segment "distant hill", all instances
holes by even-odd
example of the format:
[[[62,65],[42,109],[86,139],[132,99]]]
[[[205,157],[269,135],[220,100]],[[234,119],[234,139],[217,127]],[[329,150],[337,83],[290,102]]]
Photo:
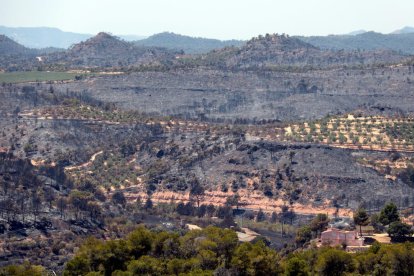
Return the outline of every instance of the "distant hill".
[[[14,40],[27,47],[32,48],[45,48],[50,47],[63,48],[67,48],[73,44],[77,43],[83,40],[89,39],[92,35],[86,34],[82,34],[62,31],[56,28],[42,27],[19,27],[17,28],[0,26],[0,33],[8,36]]]
[[[148,38],[146,37],[148,36],[134,35],[116,35],[119,37],[124,40],[131,42],[137,41],[140,40]]]
[[[145,64],[152,64],[162,62],[165,60],[170,60],[175,58],[176,52],[165,49],[152,47],[140,47],[111,35],[107,33],[102,32],[83,42],[74,45],[65,52],[55,53],[45,56],[45,63],[57,63],[64,64],[70,67],[111,67],[136,65]]]
[[[414,33],[414,27],[407,26],[403,28],[395,31],[390,34],[401,34]]]
[[[92,37],[92,34],[85,34],[70,32],[66,32],[61,30],[57,28],[43,27],[10,27],[0,26],[0,33],[7,36],[11,38],[15,41],[29,48],[49,48],[47,47],[63,48],[67,49],[72,45],[80,42]],[[119,36],[122,38],[131,41],[146,38],[142,36],[132,35],[126,35],[124,36]]]
[[[82,67],[93,68],[127,67],[145,65],[157,66],[162,65],[195,66],[199,65],[223,68],[256,69],[265,68],[278,70],[290,67],[315,68],[321,68],[351,66],[365,66],[371,64],[383,64],[400,63],[406,59],[407,55],[380,47],[376,49],[356,50],[351,47],[345,50],[337,50],[341,47],[334,48],[319,47],[295,37],[284,35],[271,35],[261,36],[252,39],[238,47],[233,46],[216,49],[199,56],[181,56],[182,52],[173,48],[168,49],[154,46],[145,46],[123,40],[110,34],[102,32],[95,36],[74,45],[67,50],[62,50],[54,48],[40,49],[30,49],[19,44],[5,36],[1,36],[0,46],[2,57],[0,65],[4,70],[24,70],[44,67],[45,70],[64,70],[68,68],[77,68]],[[342,36],[349,38],[373,37],[384,36],[380,34],[371,32],[353,36]],[[186,39],[194,42],[194,38],[183,37],[173,34],[164,34],[160,37],[171,37],[182,42]],[[396,37],[407,36],[413,36],[414,34],[403,34],[399,35],[387,35]]]
[[[215,39],[211,39],[194,37],[186,36],[168,32],[159,33],[142,40],[136,41],[135,44],[141,46],[162,47],[174,50],[182,50],[188,54],[195,54],[206,53],[212,50],[226,47],[231,46],[240,46],[244,44],[244,41],[234,40],[229,40],[223,41]]]
[[[355,30],[357,31],[353,31],[347,34],[348,35],[357,35],[362,34],[368,32],[365,30]]]
[[[414,54],[414,33],[384,34],[373,32],[367,32],[362,34],[352,35],[336,35],[322,36],[300,37],[296,37],[306,42],[323,49],[346,50],[355,50],[359,49],[364,50],[371,50],[386,49],[404,53],[407,54]]]
[[[27,48],[14,41],[8,37],[4,35],[0,35],[0,70],[8,70],[12,71],[19,70],[25,70],[29,68],[33,64],[36,62],[36,57],[40,52],[40,50]],[[46,48],[43,52],[47,52]]]
[[[35,49],[26,47],[18,43],[12,39],[4,35],[0,35],[0,55],[3,56],[28,56],[41,55],[56,52],[60,52],[64,51],[64,49],[52,47],[45,48],[39,49]]]
[[[4,35],[0,35],[0,55],[2,56],[6,56],[28,54],[34,53],[34,51],[23,46],[8,37]]]
[[[344,51],[324,50],[303,41],[297,38],[284,35],[275,35],[260,36],[250,40],[243,46],[239,48],[228,48],[210,52],[202,58],[207,64],[220,66],[242,68],[266,68],[303,67],[310,66],[314,68],[321,68],[347,66],[363,66],[369,64],[395,63],[405,59],[407,57],[388,50],[366,51]]]

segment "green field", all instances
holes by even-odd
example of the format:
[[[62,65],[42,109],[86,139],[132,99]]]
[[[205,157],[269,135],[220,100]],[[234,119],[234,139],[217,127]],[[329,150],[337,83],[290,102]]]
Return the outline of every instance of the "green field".
[[[76,78],[74,77],[81,74],[77,73],[59,72],[36,71],[30,71],[26,72],[12,72],[0,73],[0,83],[17,83],[21,82],[44,81],[53,81],[66,80],[70,80]]]

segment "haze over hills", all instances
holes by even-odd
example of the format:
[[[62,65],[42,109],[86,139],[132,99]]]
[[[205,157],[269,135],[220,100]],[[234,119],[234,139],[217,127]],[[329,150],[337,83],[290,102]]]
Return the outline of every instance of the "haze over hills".
[[[239,46],[243,45],[246,41],[234,40],[227,40],[223,41],[215,39],[211,39],[195,37],[186,36],[173,33],[169,32],[163,32],[135,42],[136,45],[147,46],[164,47],[169,49],[178,50],[182,50],[188,54],[196,54],[209,52],[209,51],[230,46]]]
[[[67,50],[46,49],[48,50],[29,49],[6,37],[3,40],[5,52],[28,53],[19,56],[25,66],[36,66],[40,65],[35,61],[35,55],[41,56],[41,64],[52,66],[59,64],[61,68],[92,67],[104,68],[109,67],[138,66],[146,64],[176,66],[186,66],[190,64],[206,65],[215,68],[237,68],[241,69],[254,68],[280,69],[284,67],[304,67],[322,68],[346,66],[364,66],[370,64],[388,64],[402,62],[408,58],[404,55],[390,50],[375,49],[359,50],[349,49],[345,51],[336,49],[326,49],[317,47],[298,38],[285,35],[269,34],[252,39],[238,47],[233,46],[216,49],[200,56],[190,55],[183,60],[177,59],[177,55],[181,55],[184,51],[178,50],[183,40],[193,41],[188,48],[192,51],[206,51],[208,47],[218,46],[217,41],[203,45],[204,39],[195,39],[167,33],[154,37],[158,42],[163,41],[160,45],[166,44],[170,47],[144,46],[132,42],[128,42],[106,33],[102,32],[91,38],[74,45]],[[2,64],[7,68],[10,64],[6,62]]]
[[[3,56],[17,55],[32,54],[42,54],[54,52],[62,51],[65,49],[51,47],[43,48],[39,49],[29,48],[22,45],[18,43],[12,39],[4,35],[0,35],[0,55]]]
[[[8,37],[4,35],[0,35],[0,67],[5,67],[11,69],[16,67],[19,68],[25,67],[25,69],[30,68],[34,65],[37,64],[36,60],[36,56],[48,55],[48,54],[61,51],[64,49],[52,48],[34,49],[28,48],[16,42]]]
[[[72,45],[78,43],[87,39],[93,36],[92,34],[86,34],[71,32],[66,32],[61,30],[57,28],[43,27],[12,27],[0,26],[0,34],[3,34],[11,38],[17,42],[29,48],[45,48],[49,47],[62,48],[68,48]],[[121,35],[120,37],[128,41],[131,41],[145,38],[144,36],[134,35]]]
[[[406,26],[402,28],[389,33],[390,34],[399,34],[410,33],[414,33],[414,27]],[[362,30],[358,30],[350,32],[344,35],[357,35],[362,34],[368,32],[367,30],[361,29]]]
[[[368,31],[362,29],[360,30],[353,31],[345,35],[357,35],[362,34]]]
[[[366,32],[354,35],[334,35],[324,36],[296,37],[308,43],[324,49],[347,50],[366,50],[387,49],[408,54],[414,54],[414,33],[410,32],[405,32],[389,34],[383,34],[374,32]]]
[[[26,54],[31,51],[27,48],[21,45],[8,37],[4,35],[0,35],[0,55],[11,55],[22,54]]]
[[[345,35],[311,36],[307,37],[301,36],[296,36],[300,39],[315,46],[325,49],[346,50],[356,50],[360,49],[367,50],[385,49],[399,51],[408,54],[414,54],[414,27],[405,27],[388,34],[383,34],[370,31],[358,30]],[[241,47],[246,41],[236,40],[221,40],[187,36],[168,32],[163,33],[155,34],[147,38],[137,35],[121,35],[119,37],[127,41],[133,41],[136,45],[153,47],[161,47],[184,52],[189,54],[206,53],[212,50],[232,46]],[[0,33],[29,48],[45,48],[49,47],[60,48],[68,48],[73,45],[80,42],[93,37],[93,35],[62,31],[56,28],[43,27],[29,28],[0,26]]]
[[[414,27],[406,26],[401,29],[393,31],[391,34],[401,34],[414,33]]]

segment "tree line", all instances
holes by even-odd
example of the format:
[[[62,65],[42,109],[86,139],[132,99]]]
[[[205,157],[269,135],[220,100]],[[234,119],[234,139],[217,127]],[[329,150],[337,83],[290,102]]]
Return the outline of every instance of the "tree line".
[[[184,233],[160,231],[151,231],[141,226],[122,239],[104,241],[93,238],[88,238],[75,255],[66,265],[63,275],[67,276],[88,275],[223,275],[360,275],[414,275],[414,248],[412,243],[386,245],[375,243],[367,251],[351,254],[344,251],[339,248],[327,247],[318,248],[314,246],[306,250],[300,250],[285,256],[266,246],[262,240],[243,243],[238,241],[236,233],[232,230],[219,228],[210,226],[202,230],[195,230]],[[9,266],[0,269],[0,275],[41,275],[46,272],[45,268],[26,264]]]

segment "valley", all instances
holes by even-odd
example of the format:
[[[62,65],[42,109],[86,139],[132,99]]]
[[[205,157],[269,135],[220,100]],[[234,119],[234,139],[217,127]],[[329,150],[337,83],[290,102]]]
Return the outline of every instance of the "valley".
[[[393,201],[406,222],[412,223],[412,209],[414,205],[414,82],[414,64],[411,56],[387,50],[347,51],[325,50],[286,35],[267,35],[254,38],[244,44],[197,54],[187,54],[182,51],[127,42],[105,33],[99,34],[64,51],[41,54],[42,59],[35,59],[35,53],[13,46],[1,56],[0,65],[4,73],[0,73],[0,234],[5,242],[0,244],[0,266],[19,263],[21,258],[61,273],[82,249],[81,245],[88,236],[106,240],[123,240],[141,222],[156,231],[175,231],[185,236],[185,225],[217,226],[241,230],[241,223],[268,239],[268,245],[287,254],[303,248],[294,241],[303,227],[324,216],[328,219],[350,219],[361,206],[372,216]],[[316,239],[327,223],[313,231]]]

